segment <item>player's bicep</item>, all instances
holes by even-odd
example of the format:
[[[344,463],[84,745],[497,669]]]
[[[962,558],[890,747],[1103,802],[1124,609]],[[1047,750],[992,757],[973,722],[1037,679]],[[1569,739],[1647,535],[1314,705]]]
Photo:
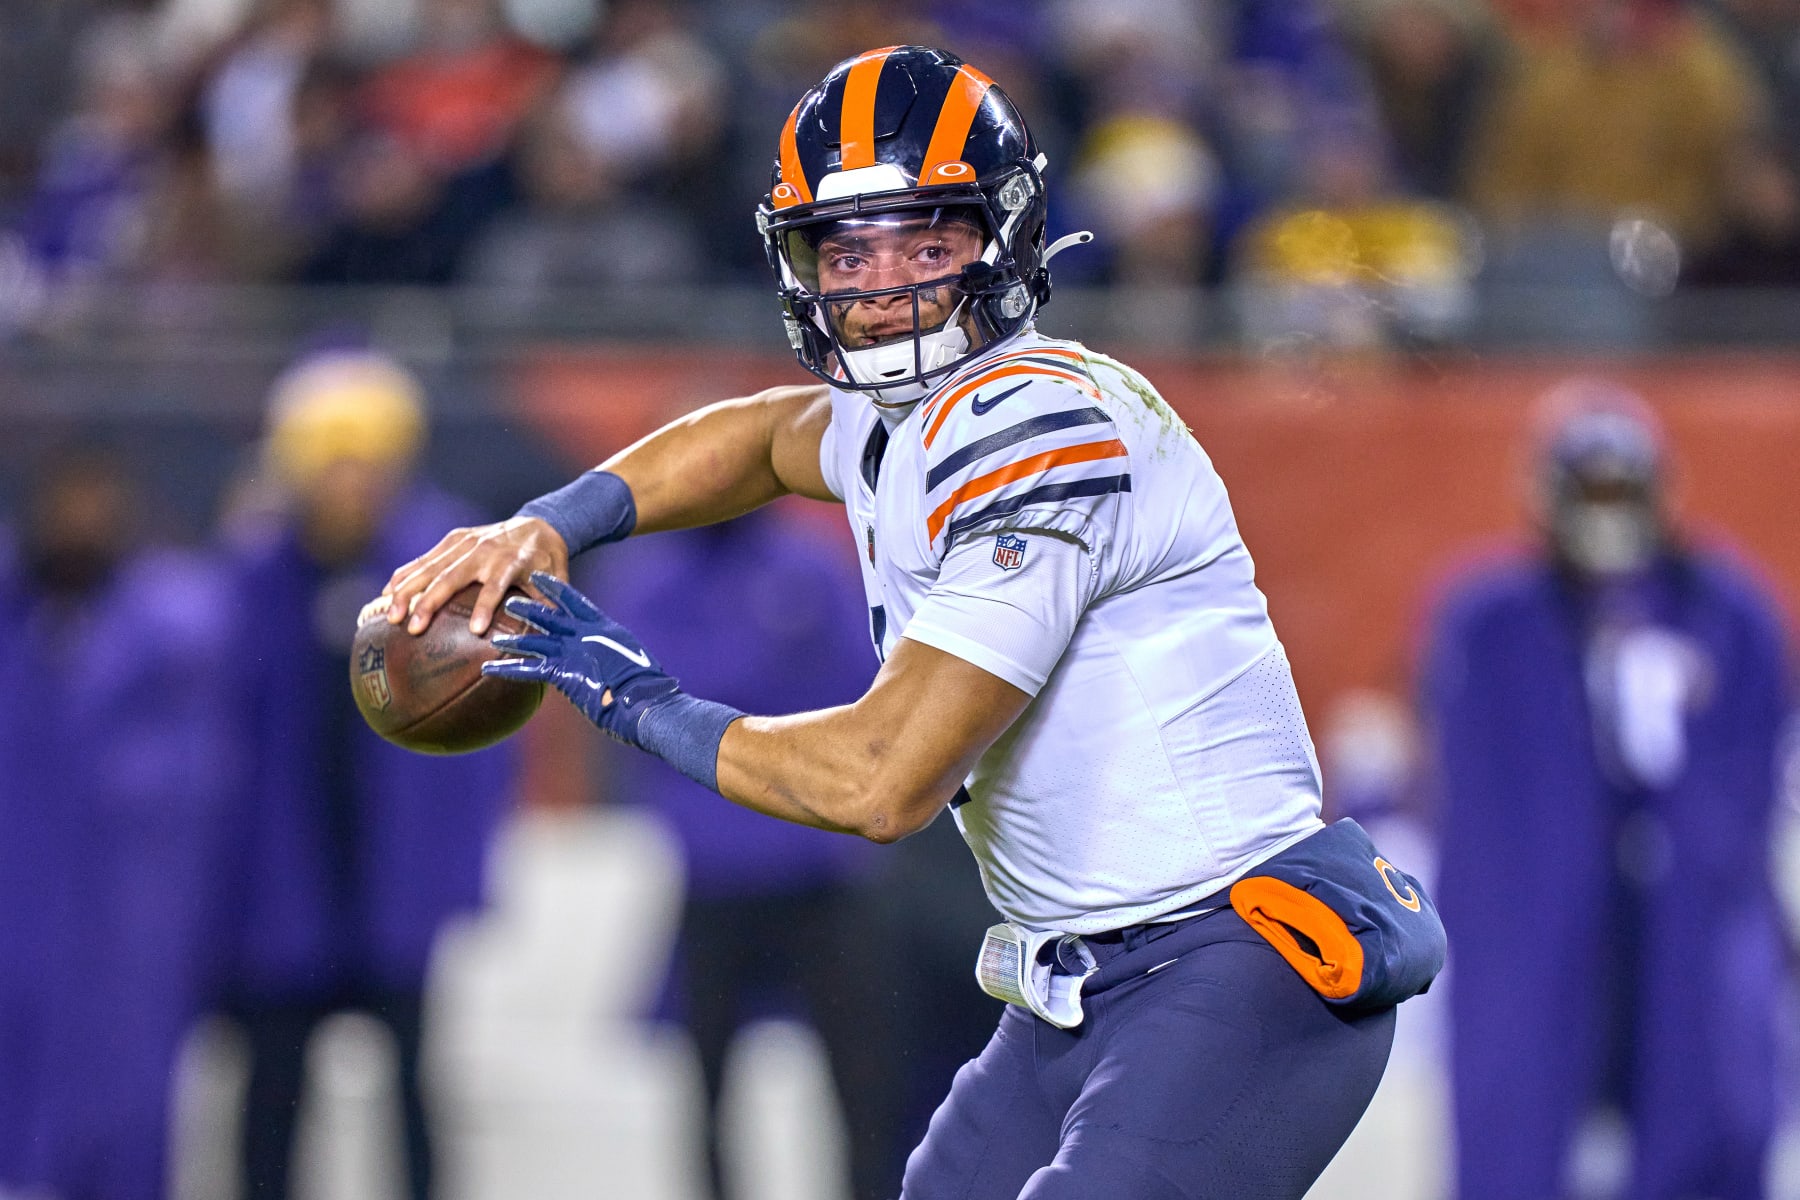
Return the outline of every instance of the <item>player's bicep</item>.
[[[899,807],[894,816],[902,836],[928,823],[963,783],[982,754],[1015,722],[1032,700],[1031,694],[964,658],[924,642],[902,637],[884,662],[869,692],[854,707],[861,736],[879,744],[879,790],[884,801]]]
[[[777,479],[787,491],[817,500],[838,501],[824,477],[821,461],[821,447],[831,422],[831,408],[828,389],[821,387],[779,388],[765,394],[772,409],[771,463]]]
[[[935,586],[904,631],[904,636],[956,656],[1033,696],[1042,688],[1068,646],[1097,585],[1098,565],[1094,551],[1078,537],[1052,529],[1003,529],[971,536],[950,549]]]

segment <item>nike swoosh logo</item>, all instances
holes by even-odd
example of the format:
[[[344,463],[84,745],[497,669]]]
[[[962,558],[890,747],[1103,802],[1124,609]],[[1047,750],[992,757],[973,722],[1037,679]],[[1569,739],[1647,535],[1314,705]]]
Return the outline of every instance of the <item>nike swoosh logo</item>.
[[[1001,402],[1012,395],[1028,386],[1030,383],[1022,383],[985,401],[978,397],[971,401],[970,408],[975,415],[984,415]]]
[[[641,650],[634,650],[604,635],[587,635],[582,638],[582,642],[590,642],[603,645],[613,650],[628,660],[643,668],[650,668],[652,664],[649,655]]]

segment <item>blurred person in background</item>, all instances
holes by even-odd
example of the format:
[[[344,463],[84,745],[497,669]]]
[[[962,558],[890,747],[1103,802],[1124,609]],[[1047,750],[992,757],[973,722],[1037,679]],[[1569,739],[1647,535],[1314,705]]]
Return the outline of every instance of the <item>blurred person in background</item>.
[[[1387,132],[1397,183],[1410,194],[1449,202],[1460,194],[1466,153],[1475,121],[1484,110],[1497,52],[1490,16],[1482,0],[1340,0],[1347,11],[1347,34],[1356,53],[1365,61],[1382,125]]]
[[[896,993],[884,971],[887,940],[877,925],[873,846],[719,804],[716,795],[648,755],[609,754],[619,797],[652,806],[676,834],[686,865],[686,892],[677,951],[678,1005],[699,1053],[707,1099],[703,1120],[711,1196],[742,1195],[729,1181],[719,1119],[728,1048],[751,1021],[798,1009],[824,1043],[848,1133],[851,1194],[858,1200],[892,1200],[906,1148],[899,1145],[903,1067]],[[874,675],[867,647],[869,617],[855,571],[818,523],[765,509],[727,523],[628,543],[590,572],[591,583],[623,617],[655,632],[684,681],[735,702],[764,708],[797,702],[821,708],[852,702]]]
[[[308,1040],[327,1016],[350,1009],[371,1014],[390,1029],[398,1051],[408,1195],[426,1200],[432,1181],[430,1121],[421,1074],[424,986],[435,940],[448,920],[482,903],[484,855],[513,794],[516,746],[451,758],[416,756],[383,741],[366,727],[351,697],[349,653],[359,607],[380,591],[380,565],[429,544],[444,523],[471,520],[468,509],[413,474],[427,426],[419,382],[390,359],[370,352],[344,350],[305,356],[277,381],[270,396],[260,482],[276,489],[275,507],[259,517],[252,502],[233,521],[233,539],[247,629],[239,650],[249,774],[235,847],[233,958],[224,1003],[247,1034],[251,1064],[243,1122],[242,1175],[246,1196],[285,1200]]]
[[[1756,73],[1712,23],[1678,0],[1579,0],[1558,10],[1555,24],[1537,23],[1513,39],[1469,153],[1466,198],[1497,237],[1496,267],[1510,276],[1541,283],[1586,283],[1616,268],[1634,288],[1656,294],[1674,285],[1681,260],[1702,254],[1720,239],[1726,223],[1725,183],[1758,127],[1767,99]],[[1657,262],[1607,268],[1615,232],[1631,219],[1656,227]],[[1586,292],[1577,304],[1594,302]]]
[[[56,126],[43,148],[37,179],[19,217],[19,234],[51,284],[63,287],[116,277],[135,258],[147,233],[146,204],[176,110],[174,86],[150,43],[150,18],[144,13],[116,11],[87,25],[78,45],[74,105]]]
[[[682,8],[655,0],[631,0],[610,7],[594,50],[577,63],[524,124],[513,160],[523,203],[501,218],[471,251],[462,272],[469,282],[518,289],[668,285],[692,281],[700,272],[711,200],[709,187],[695,178],[717,148],[724,119],[723,69],[718,59],[682,24]]]
[[[1734,49],[1756,69],[1771,99],[1767,110],[1771,147],[1778,158],[1791,169],[1800,169],[1800,0],[1701,0],[1701,5],[1731,41]]]
[[[196,105],[208,148],[214,182],[227,219],[221,233],[232,238],[245,276],[252,278],[281,277],[302,260],[337,214],[331,190],[332,177],[352,124],[353,73],[331,56],[332,10],[329,0],[264,0],[253,9],[244,29],[223,49],[213,70],[199,82]]]
[[[1800,287],[1800,175],[1765,139],[1758,139],[1732,164],[1725,186],[1724,209],[1725,225],[1718,240],[1681,271],[1682,282],[1687,287],[1782,288]]]
[[[508,31],[495,0],[423,0],[418,44],[408,53],[375,69],[356,91],[356,127],[336,165],[334,196],[340,219],[299,274],[302,282],[320,284],[433,285],[451,282],[464,255],[497,216],[517,202],[516,185],[507,158],[520,125],[557,80],[561,67],[555,56]]]
[[[1725,180],[1726,227],[1720,240],[1682,274],[1683,282],[1697,286],[1752,287],[1800,287],[1800,0],[1710,0],[1705,8],[1730,39],[1734,50],[1755,68],[1770,99],[1760,131],[1732,166]]]
[[[74,49],[88,9],[95,5],[66,0],[52,4],[11,4],[0,7],[0,223],[8,223],[35,178],[43,140],[65,110],[73,80]]]
[[[1215,209],[1221,187],[1219,164],[1211,148],[1195,128],[1179,120],[1146,112],[1111,116],[1088,130],[1074,170],[1071,192],[1082,213],[1094,213],[1096,230],[1108,259],[1104,277],[1112,284],[1143,286],[1193,286],[1206,276],[1211,262]]]
[[[1466,215],[1448,205],[1404,195],[1391,177],[1381,130],[1329,120],[1310,131],[1303,152],[1304,171],[1299,193],[1251,222],[1233,249],[1232,283],[1245,333],[1254,345],[1273,346],[1296,341],[1339,349],[1440,346],[1465,330],[1473,317],[1477,241]]]
[[[1450,1010],[1459,1194],[1467,1200],[1538,1200],[1570,1194],[1571,1148],[1596,1105],[1615,1106],[1631,1130],[1630,1177],[1619,1194],[1642,1200],[1761,1198],[1765,1158],[1775,1121],[1776,1006],[1783,946],[1769,858],[1778,737],[1791,705],[1784,636],[1773,601],[1753,575],[1720,553],[1683,540],[1669,517],[1667,451],[1653,417],[1637,397],[1603,384],[1573,382],[1553,391],[1534,470],[1543,543],[1529,554],[1470,571],[1436,613],[1421,689],[1441,807],[1441,908],[1456,943]]]
[[[225,899],[218,891],[230,797],[237,782],[229,631],[236,616],[220,565],[190,552],[156,546],[143,519],[143,498],[121,457],[97,444],[84,443],[44,459],[28,498],[15,554],[0,555],[0,1195],[53,1196],[61,1200],[158,1200],[166,1194],[173,1069],[181,1042],[211,993]]]

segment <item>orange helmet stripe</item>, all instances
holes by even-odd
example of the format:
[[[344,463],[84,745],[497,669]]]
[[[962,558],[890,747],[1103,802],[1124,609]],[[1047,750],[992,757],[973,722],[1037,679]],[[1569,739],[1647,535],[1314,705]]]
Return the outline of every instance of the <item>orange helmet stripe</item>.
[[[854,63],[846,77],[840,120],[840,170],[851,170],[876,165],[875,105],[878,82],[887,57],[898,46],[890,46],[867,52]]]
[[[941,109],[920,170],[921,182],[930,175],[936,166],[961,159],[977,111],[993,80],[967,64],[960,67]]]
[[[810,203],[813,198],[811,190],[801,165],[797,146],[796,133],[799,110],[797,105],[788,118],[783,128],[780,140],[780,153],[782,182],[792,185],[798,191],[800,203]]]

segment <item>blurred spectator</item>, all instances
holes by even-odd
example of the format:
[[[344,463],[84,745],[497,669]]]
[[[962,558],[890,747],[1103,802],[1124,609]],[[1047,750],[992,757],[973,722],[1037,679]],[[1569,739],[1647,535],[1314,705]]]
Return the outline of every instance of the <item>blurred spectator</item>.
[[[1109,263],[1107,281],[1119,285],[1192,285],[1204,278],[1211,255],[1214,212],[1221,186],[1217,158],[1195,129],[1179,121],[1143,113],[1112,117],[1091,128],[1074,165],[1072,197],[1098,237],[1097,248]]]
[[[1646,221],[1667,233],[1678,256],[1702,252],[1717,240],[1725,224],[1723,183],[1754,131],[1764,97],[1754,73],[1709,24],[1672,0],[1584,0],[1567,8],[1568,27],[1552,36],[1516,39],[1514,58],[1499,77],[1469,162],[1468,194],[1479,214],[1506,238],[1528,241],[1573,229],[1598,246],[1626,219]]]
[[[1410,198],[1393,189],[1377,130],[1331,127],[1314,132],[1305,151],[1305,178],[1298,196],[1250,224],[1234,251],[1232,275],[1245,331],[1253,344],[1278,345],[1294,338],[1338,348],[1439,345],[1465,329],[1473,312],[1474,238],[1463,215],[1444,205]]]
[[[669,284],[692,280],[701,272],[702,244],[697,221],[708,210],[688,198],[714,191],[709,154],[717,147],[725,101],[720,63],[679,23],[676,7],[648,0],[630,0],[611,9],[595,54],[571,70],[560,88],[525,127],[515,163],[525,204],[502,219],[472,252],[464,276],[476,282],[520,288]],[[733,227],[749,242],[748,202],[740,199]]]
[[[253,277],[284,273],[317,237],[333,215],[329,186],[335,159],[348,134],[350,115],[350,76],[326,56],[332,26],[329,0],[262,0],[246,28],[202,86],[198,105],[218,194],[226,216],[221,232],[233,237],[244,270]]]
[[[1795,0],[1706,0],[1705,8],[1729,38],[1736,52],[1755,67],[1770,97],[1768,112],[1770,150],[1791,170],[1800,170],[1800,3]]]
[[[1771,148],[1760,143],[1749,147],[1732,167],[1724,185],[1725,226],[1720,240],[1681,271],[1684,285],[1703,287],[1800,287],[1800,175]]]
[[[329,0],[262,0],[250,24],[206,84],[202,107],[220,190],[237,208],[279,208],[292,184],[299,150],[295,135],[297,101],[308,70],[326,49],[331,23]]]
[[[563,106],[549,107],[525,129],[516,161],[525,205],[500,218],[470,251],[462,278],[478,285],[524,291],[668,285],[694,281],[701,274],[700,250],[690,224],[670,205],[649,204],[625,192],[611,165],[576,133]]]
[[[1209,0],[1196,4],[1154,0],[1102,5],[1067,0],[1051,9],[1062,64],[1080,95],[1079,112],[1089,138],[1077,157],[1089,163],[1088,185],[1075,199],[1116,203],[1103,189],[1109,155],[1143,184],[1144,167],[1167,155],[1167,174],[1155,174],[1145,200],[1127,207],[1138,216],[1137,226],[1155,230],[1135,257],[1152,261],[1167,230],[1156,207],[1176,210],[1183,243],[1199,233],[1210,233],[1214,245],[1198,256],[1182,251],[1161,281],[1214,280],[1222,263],[1216,248],[1233,241],[1241,225],[1267,206],[1288,197],[1299,184],[1302,141],[1316,124],[1368,113],[1372,100],[1364,73],[1348,49],[1324,0]],[[1103,208],[1082,208],[1080,223],[1104,224],[1109,217]],[[1121,233],[1129,240],[1137,233],[1130,223]],[[1109,252],[1103,232],[1098,251]]]
[[[1392,147],[1398,184],[1409,193],[1448,201],[1459,194],[1470,133],[1488,95],[1495,51],[1484,7],[1473,0],[1355,0],[1352,26],[1355,48],[1366,61],[1379,112]]]
[[[90,4],[66,0],[51,4],[9,4],[0,6],[0,222],[8,219],[36,176],[41,143],[67,108],[72,81],[73,51]]]
[[[174,113],[173,91],[148,43],[148,18],[116,14],[90,26],[82,43],[76,71],[78,81],[75,108],[56,128],[44,150],[38,181],[21,217],[21,233],[32,253],[55,284],[108,278],[135,259],[148,232],[145,207],[153,172]]]
[[[432,544],[445,529],[476,519],[466,508],[411,476],[426,424],[418,383],[396,365],[375,354],[343,351],[305,358],[276,383],[270,402],[263,468],[286,499],[272,522],[240,512],[235,534],[247,631],[236,662],[244,675],[250,777],[237,845],[235,954],[226,1005],[246,1030],[252,1062],[243,1126],[243,1177],[248,1195],[284,1200],[308,1036],[332,1013],[365,1010],[388,1026],[397,1042],[409,1196],[425,1200],[432,1187],[431,1141],[420,1069],[424,984],[435,940],[447,920],[480,904],[486,848],[511,797],[516,759],[511,745],[449,759],[411,754],[379,739],[361,720],[349,689],[349,652],[359,606],[378,594],[392,567]]]
[[[558,68],[553,55],[507,32],[496,0],[421,0],[421,42],[413,52],[375,71],[366,86],[364,100],[368,121],[436,175],[449,178],[502,156],[514,129],[555,79]]]
[[[668,822],[685,852],[687,889],[677,951],[680,1011],[699,1051],[706,1091],[705,1139],[711,1196],[739,1196],[725,1169],[718,1116],[729,1044],[750,1021],[792,1009],[796,1002],[825,1045],[849,1137],[849,1161],[855,1200],[886,1200],[897,1193],[904,1151],[900,1138],[902,1077],[895,1002],[911,964],[896,960],[875,916],[872,847],[859,840],[774,821],[718,801],[717,796],[646,755],[614,755],[618,796],[652,805]],[[761,511],[722,525],[626,542],[611,552],[589,581],[617,618],[654,631],[664,661],[686,684],[764,711],[798,711],[850,702],[864,691],[875,667],[861,588],[840,547],[820,529],[779,512]]]
[[[1670,524],[1666,454],[1651,416],[1636,398],[1602,385],[1570,384],[1552,395],[1548,433],[1536,466],[1544,545],[1529,555],[1472,571],[1437,614],[1422,692],[1443,804],[1440,906],[1456,944],[1450,1014],[1460,1196],[1528,1200],[1566,1194],[1575,1133],[1597,1105],[1615,1105],[1629,1125],[1634,1153],[1624,1194],[1639,1200],[1702,1196],[1747,1200],[1762,1196],[1764,1160],[1775,1122],[1776,1011],[1783,945],[1768,859],[1778,737],[1790,706],[1784,641],[1773,603],[1753,577],[1718,553],[1686,543]]]
[[[333,163],[330,206],[337,212],[337,222],[298,272],[297,281],[311,284],[440,285],[451,282],[459,261],[494,217],[510,203],[511,178],[500,164],[489,164],[448,180],[439,177],[415,148],[390,136],[362,133],[351,141]]]
[[[497,215],[517,202],[514,180],[504,158],[521,123],[554,82],[560,69],[554,55],[507,32],[495,0],[424,0],[420,45],[411,53],[376,70],[361,88],[356,109],[360,121],[349,144],[335,163],[333,205],[340,215],[337,225],[299,274],[304,282],[403,285],[447,284],[454,278],[460,260]]]
[[[0,969],[0,1195],[156,1200],[165,1194],[173,1067],[182,1039],[205,1005],[224,899],[218,892],[229,798],[235,779],[229,626],[236,615],[217,564],[142,543],[141,498],[116,456],[85,446],[50,459],[30,495],[17,556],[0,555]]]

